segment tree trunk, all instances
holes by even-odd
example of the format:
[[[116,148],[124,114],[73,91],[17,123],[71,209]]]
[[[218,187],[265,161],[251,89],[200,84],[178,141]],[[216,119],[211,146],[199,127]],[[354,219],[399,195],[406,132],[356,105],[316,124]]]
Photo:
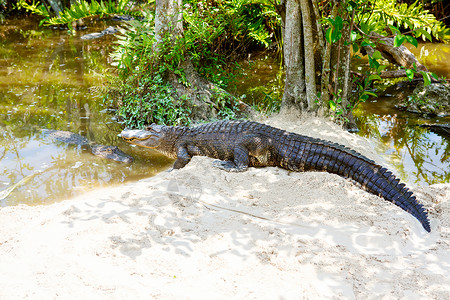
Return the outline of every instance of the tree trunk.
[[[306,89],[304,73],[305,69],[303,62],[303,45],[302,22],[299,0],[287,0],[285,8],[285,18],[283,26],[283,42],[284,40],[283,51],[284,61],[286,76],[284,92],[282,102],[282,110],[291,109],[289,108],[295,107],[303,111],[308,108],[308,103],[305,101],[306,95],[305,91]]]
[[[322,59],[321,78],[321,85],[320,89],[322,101],[322,110],[324,114],[329,115],[329,103],[331,98],[330,96],[333,92],[333,88],[331,84],[330,78],[331,74],[331,55],[332,45],[326,41],[323,51]],[[338,8],[337,4],[337,0],[333,0],[332,5],[333,9],[332,9],[330,17],[333,18],[337,15]]]
[[[348,14],[344,13],[338,2],[336,5],[336,15],[340,15],[343,20],[343,27],[341,31],[342,37],[335,43],[331,44],[330,67],[331,74],[329,83],[332,88],[332,99],[335,106],[336,107],[333,113],[334,118],[343,120],[347,130],[352,131],[357,131],[357,127],[352,114],[352,108],[349,100],[351,93],[350,64],[351,28],[351,19]]]
[[[173,42],[174,41],[183,34],[182,17],[182,0],[156,0],[155,27],[155,37],[157,42],[155,50],[157,50],[157,46],[162,44],[164,37],[169,36]]]
[[[63,8],[59,0],[47,0],[52,8],[52,9],[56,15],[57,16],[59,16],[62,11]]]
[[[351,92],[351,80],[350,76],[351,70],[350,71],[351,63],[351,39],[352,21],[349,17],[345,23],[342,32],[342,37],[340,41],[340,54],[341,58],[340,69],[337,70],[338,74],[337,78],[339,79],[338,89],[342,90],[342,94],[340,95],[342,114],[345,120],[344,126],[348,131],[357,133],[358,129],[352,113],[352,107],[350,102]]]
[[[344,29],[348,29],[345,27],[349,27],[348,30],[345,30],[345,36],[343,36],[343,40],[348,42],[348,44],[345,48],[343,63],[343,71],[344,75],[343,86],[343,91],[342,98],[345,103],[342,103],[346,106],[344,107],[348,107],[350,112],[351,112],[350,104],[348,100],[350,96],[351,92],[350,72],[351,64],[351,51],[350,47],[351,43],[351,33],[353,28],[353,24],[354,16],[355,12],[353,11],[350,22],[350,26],[345,26]]]
[[[300,4],[302,17],[302,21],[304,37],[304,48],[305,72],[306,94],[308,110],[315,111],[315,106],[318,106],[315,104],[316,96],[316,85],[315,58],[314,43],[313,38],[312,9],[310,9],[310,4],[308,0],[300,0]]]
[[[249,107],[216,85],[201,77],[195,69],[183,46],[179,44],[182,40],[183,30],[182,0],[156,0],[155,28],[155,34],[156,42],[152,49],[156,52],[163,51],[162,47],[178,47],[177,51],[181,51],[185,54],[184,58],[179,64],[178,69],[183,71],[185,79],[189,84],[187,85],[180,80],[180,74],[169,70],[166,79],[176,91],[176,98],[181,99],[178,101],[187,101],[182,99],[189,99],[192,112],[191,118],[199,120],[206,120],[217,117],[219,110],[223,109],[215,100],[226,97],[231,102],[236,101],[239,105],[240,112],[248,112]],[[167,43],[167,39],[170,39],[170,43]]]

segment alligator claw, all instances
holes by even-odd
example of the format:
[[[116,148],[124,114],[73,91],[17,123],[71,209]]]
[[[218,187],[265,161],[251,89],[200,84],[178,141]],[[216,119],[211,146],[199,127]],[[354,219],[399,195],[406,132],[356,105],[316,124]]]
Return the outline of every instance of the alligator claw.
[[[222,170],[224,170],[228,172],[242,172],[246,170],[248,168],[240,168],[235,165],[235,163],[230,161],[214,160],[212,163],[213,166]]]

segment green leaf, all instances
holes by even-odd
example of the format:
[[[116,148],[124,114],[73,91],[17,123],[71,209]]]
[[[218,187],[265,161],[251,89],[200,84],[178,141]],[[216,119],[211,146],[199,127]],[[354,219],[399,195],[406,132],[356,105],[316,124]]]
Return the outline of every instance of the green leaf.
[[[403,20],[405,24],[406,25],[405,27],[406,29],[406,26],[410,29],[414,29],[415,26],[406,18]]]
[[[422,35],[426,37],[429,41],[432,41],[432,38],[430,33],[425,30],[421,28],[418,29],[417,30],[416,28],[415,33],[418,38],[418,36],[422,36]]]
[[[352,31],[351,34],[351,41],[353,42],[357,40],[358,39],[358,35],[356,31]]]
[[[382,78],[377,74],[371,74],[368,78],[368,80],[372,81],[373,80],[382,80]]]
[[[363,40],[361,43],[361,47],[369,46],[374,47],[374,43],[370,42],[372,41],[367,40]]]
[[[333,27],[329,27],[326,32],[325,36],[328,43],[331,44],[332,44],[332,43]]]
[[[368,58],[369,60],[369,65],[371,68],[378,69],[380,65],[375,58],[374,60],[373,58],[369,56]]]
[[[343,27],[343,20],[340,16],[336,16],[335,21],[335,25],[336,31],[340,31]]]
[[[368,34],[370,30],[369,29],[369,25],[366,23],[364,22],[360,24],[360,28],[364,33]]]
[[[380,51],[377,50],[373,53],[372,58],[375,59],[381,59],[383,58],[380,52]]]
[[[394,34],[400,34],[400,30],[396,27],[391,25],[388,25],[388,26]]]
[[[333,100],[329,100],[329,106],[332,111],[336,111],[336,104]]]
[[[414,78],[414,74],[415,72],[414,71],[410,69],[406,69],[406,73],[407,77],[409,80],[409,81],[413,81],[411,80]]]
[[[376,93],[368,91],[364,91],[362,95],[362,96],[365,95],[376,97],[378,97],[378,95]]]
[[[358,8],[358,4],[357,4],[353,1],[349,1],[348,3],[349,5],[347,9],[349,12],[353,11],[353,9],[357,9]]]
[[[364,102],[369,98],[369,95],[365,94],[363,94],[360,96],[360,100]]]
[[[323,23],[327,23],[331,26],[334,26],[334,20],[331,18],[324,18],[323,21]]]
[[[342,35],[342,32],[340,31],[334,31],[333,36],[333,42],[336,42],[341,39]]]
[[[377,67],[377,72],[379,73],[383,71],[389,66],[386,65],[381,65]]]
[[[418,44],[417,38],[416,40],[414,37],[410,36],[405,36],[406,40],[416,48],[417,48]]]
[[[405,39],[405,36],[401,35],[396,35],[394,39],[394,47],[398,47],[402,45]]]
[[[427,86],[431,84],[431,81],[429,73],[424,71],[420,71],[421,75],[422,74],[424,81],[424,86]]]

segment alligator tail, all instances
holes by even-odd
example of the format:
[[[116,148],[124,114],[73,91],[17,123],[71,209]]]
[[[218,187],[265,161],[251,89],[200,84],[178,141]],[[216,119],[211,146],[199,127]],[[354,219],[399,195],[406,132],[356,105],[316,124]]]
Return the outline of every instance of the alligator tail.
[[[422,225],[427,232],[431,231],[427,212],[423,205],[418,202],[412,192],[398,179],[391,172],[355,151],[340,145],[317,139],[312,139],[301,145],[297,144],[300,158],[288,161],[288,169],[299,171],[308,170],[319,170],[337,174],[343,177],[350,178],[361,184],[364,189],[371,193],[379,196],[395,204],[414,216]]]

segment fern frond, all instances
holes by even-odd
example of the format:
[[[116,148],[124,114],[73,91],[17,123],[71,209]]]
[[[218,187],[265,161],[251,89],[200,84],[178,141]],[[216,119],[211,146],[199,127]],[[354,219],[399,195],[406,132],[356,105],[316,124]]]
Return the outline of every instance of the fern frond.
[[[371,26],[380,33],[383,31],[386,25],[392,25],[401,28],[408,29],[412,31],[416,31],[416,36],[425,40],[426,36],[421,33],[422,29],[426,31],[438,40],[446,40],[450,39],[450,30],[441,22],[437,20],[433,14],[429,13],[429,11],[423,8],[423,5],[417,1],[412,4],[403,3],[399,4],[394,0],[372,0],[373,11],[371,13],[367,13],[365,17],[370,19]]]
[[[82,19],[88,17],[100,15],[101,16],[116,14],[137,15],[141,13],[131,11],[132,4],[131,0],[121,0],[117,2],[117,4],[110,0],[106,1],[100,0],[100,3],[96,0],[92,0],[90,3],[84,0],[80,0],[80,1],[68,8],[61,12],[59,16],[47,19],[44,24],[48,26],[52,25],[69,24],[77,20]]]

